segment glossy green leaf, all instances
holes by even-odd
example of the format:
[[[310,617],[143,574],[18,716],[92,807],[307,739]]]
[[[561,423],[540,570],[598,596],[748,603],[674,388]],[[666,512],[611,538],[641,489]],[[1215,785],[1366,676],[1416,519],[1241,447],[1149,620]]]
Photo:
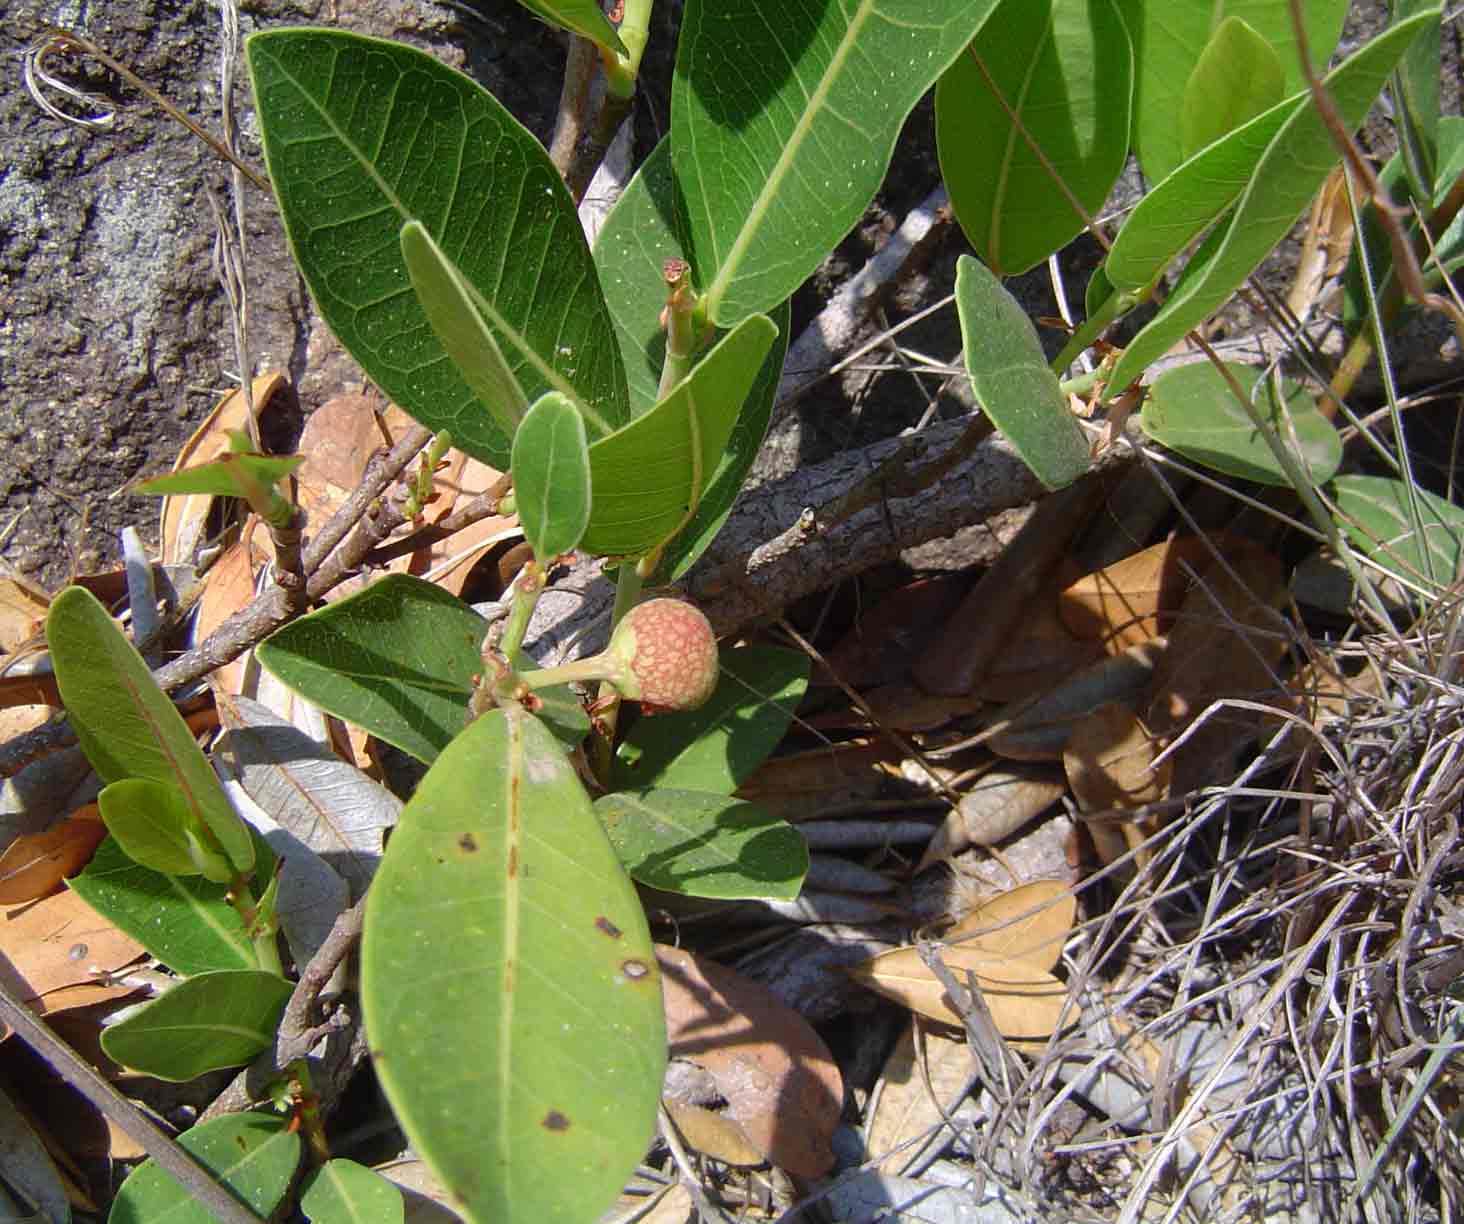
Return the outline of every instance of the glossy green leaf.
[[[1144,369],[1221,306],[1288,232],[1338,160],[1323,118],[1308,104],[1288,118],[1268,147],[1236,205],[1233,221],[1202,275],[1189,277],[1173,292],[1157,316],[1134,338],[1111,373],[1111,385],[1121,387],[1139,377]],[[1350,129],[1361,122],[1398,59],[1414,36],[1437,15],[1437,9],[1392,27],[1370,42],[1326,78],[1330,94],[1344,125]]]
[[[1041,262],[1084,229],[1084,217],[1070,202],[1073,197],[1089,216],[1099,211],[1126,160],[1133,63],[1127,33],[1113,0],[1003,0],[968,48],[942,76],[936,91],[936,133],[941,168],[958,222],[982,259],[1003,277],[1023,272]]]
[[[1184,159],[1178,121],[1188,81],[1215,29],[1227,16],[1239,17],[1259,33],[1275,51],[1284,72],[1284,93],[1290,95],[1306,88],[1287,3],[1272,0],[1118,0],[1135,47],[1136,71],[1133,117],[1133,142],[1144,172],[1152,183],[1169,175]],[[1307,0],[1303,7],[1311,60],[1318,70],[1324,67],[1338,43],[1349,0]]]
[[[196,827],[182,792],[170,784],[135,778],[118,780],[105,787],[98,796],[99,809],[108,830],[129,858],[153,871],[180,876],[198,876],[200,869],[190,849],[190,832],[197,841]]]
[[[478,294],[508,367],[530,401],[553,389],[585,403],[588,419],[620,424],[628,415],[625,385],[614,334],[571,198],[541,145],[479,85],[413,48],[328,29],[280,29],[250,37],[247,52],[268,166],[295,257],[325,319],[373,380],[396,402],[433,431],[451,431],[455,446],[502,469],[510,442],[481,405],[443,348],[412,288],[399,243],[402,226],[417,219]]]
[[[1135,292],[1147,288],[1205,227],[1216,221],[1244,190],[1259,161],[1286,120],[1308,103],[1304,96],[1289,98],[1199,153],[1151,190],[1137,205],[1119,233],[1103,265],[1106,276],[1118,288]]]
[[[770,315],[778,331],[760,366],[717,463],[689,522],[670,542],[663,552],[660,571],[667,583],[677,581],[686,574],[720,532],[745,484],[764,440],[776,399],[789,342],[791,323],[791,302],[783,301]]]
[[[212,1070],[242,1065],[274,1043],[279,1018],[293,990],[292,983],[275,974],[254,969],[217,971],[189,977],[101,1031],[101,1048],[117,1063],[163,1080],[183,1082]]]
[[[809,662],[801,653],[770,647],[737,647],[720,651],[720,676],[716,690],[706,704],[694,711],[643,717],[630,728],[618,749],[611,782],[615,790],[678,789],[729,794],[771,754],[783,737],[808,686]]]
[[[414,219],[402,227],[400,238],[402,253],[412,287],[435,335],[463,378],[506,437],[512,439],[529,405],[524,393],[507,364],[492,330],[485,321],[486,310],[477,304],[482,298],[452,261],[448,259],[422,223]]]
[[[283,1199],[294,1176],[299,1159],[301,1136],[286,1130],[285,1118],[259,1113],[228,1114],[194,1126],[180,1136],[179,1143],[261,1218],[269,1218]],[[214,1224],[215,1216],[196,1202],[190,1193],[151,1159],[132,1172],[119,1190],[108,1215],[108,1224]]]
[[[594,507],[581,545],[588,553],[634,557],[648,552],[687,526],[721,461],[740,414],[778,331],[768,317],[756,314],[741,321],[655,408],[590,447]]]
[[[1242,18],[1231,16],[1222,21],[1212,34],[1186,84],[1180,116],[1181,152],[1186,159],[1283,100],[1285,74],[1275,49]]]
[[[655,404],[664,357],[665,333],[659,317],[667,296],[662,267],[666,258],[683,256],[687,246],[678,237],[669,139],[663,139],[637,172],[606,219],[593,250],[615,324],[630,388],[632,411],[639,414]],[[687,571],[716,536],[743,487],[764,438],[776,396],[791,331],[791,306],[786,300],[770,313],[778,334],[766,356],[691,522],[667,545],[660,568],[666,581],[675,581]]]
[[[1219,371],[1205,361],[1171,369],[1155,381],[1142,411],[1141,423],[1148,436],[1206,467],[1260,483],[1288,487],[1292,482]],[[1328,481],[1341,465],[1342,447],[1338,433],[1303,386],[1289,379],[1282,379],[1282,396],[1277,398],[1273,382],[1256,368],[1228,363],[1226,367],[1244,392],[1251,395],[1262,419],[1268,422],[1292,455],[1317,485]]]
[[[197,876],[182,878],[153,871],[130,860],[111,836],[102,842],[87,868],[67,884],[109,921],[142,943],[152,955],[175,972],[187,976],[218,970],[257,968],[257,959],[238,912],[225,899],[228,887]],[[256,875],[267,879],[273,872],[273,857],[261,838],[256,838]]]
[[[563,750],[535,719],[514,707],[478,718],[438,757],[404,811],[368,895],[362,955],[362,997],[378,1075],[401,1127],[470,1221],[486,1223],[593,1220],[612,1203],[652,1135],[665,1062],[665,1032],[657,968],[643,911]]]
[[[401,1192],[392,1182],[373,1170],[350,1160],[337,1158],[328,1161],[305,1179],[300,1207],[311,1224],[400,1224],[404,1220],[405,1208]]]
[[[179,787],[194,819],[206,825],[232,862],[243,873],[253,866],[253,842],[245,825],[234,812],[208,762],[179,712],[153,679],[150,669],[95,597],[79,586],[64,589],[51,604],[47,619],[47,636],[58,685],[70,722],[91,765],[106,784],[126,778],[143,778]]]
[[[606,18],[598,0],[518,0],[523,6],[550,23],[584,37],[606,49],[622,55],[627,53],[615,29]]]
[[[544,564],[578,546],[590,519],[591,497],[591,471],[584,421],[571,402],[557,393],[547,393],[532,406],[514,440],[511,466],[517,511],[524,534],[537,559]]]
[[[1438,592],[1455,585],[1461,574],[1461,551],[1464,547],[1464,509],[1424,489],[1414,489],[1412,494],[1423,533],[1421,541],[1411,507],[1408,486],[1399,479],[1351,474],[1337,478],[1332,485],[1341,523],[1363,552],[1384,567]]]
[[[809,866],[806,840],[790,825],[753,804],[718,794],[689,790],[655,789],[637,792],[622,791],[600,797],[594,808],[625,869],[637,882],[668,892],[717,899],[795,899]]]
[[[227,454],[214,461],[152,478],[132,486],[132,492],[149,495],[202,494],[248,498],[251,492],[250,485],[268,488],[285,479],[304,462],[305,456],[295,455],[278,457],[250,454]]]
[[[964,359],[976,400],[1043,484],[1050,489],[1060,488],[1081,476],[1090,467],[1090,444],[1049,366],[1037,335],[1025,311],[987,267],[969,255],[962,255],[957,263],[956,298],[964,346]]]
[[[487,628],[482,618],[464,603],[433,584],[404,575],[389,575],[358,593],[287,624],[262,642],[256,652],[261,664],[293,690],[320,706],[421,760],[430,762],[464,726],[473,677],[482,671],[480,648]]]
[[[725,327],[787,299],[863,214],[887,169],[904,118],[978,31],[998,0],[856,0],[799,6],[772,0],[688,0],[683,13],[672,94],[672,158],[685,203],[694,282],[706,295],[709,318]]]

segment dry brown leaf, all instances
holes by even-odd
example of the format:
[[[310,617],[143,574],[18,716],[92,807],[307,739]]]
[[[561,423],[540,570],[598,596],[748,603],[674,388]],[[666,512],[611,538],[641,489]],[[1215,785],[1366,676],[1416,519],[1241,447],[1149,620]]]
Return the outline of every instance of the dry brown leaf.
[[[160,523],[161,556],[164,564],[191,563],[204,539],[213,496],[204,493],[166,496],[162,501]],[[235,389],[222,397],[180,451],[172,470],[178,471],[210,462],[229,452],[229,430],[247,430],[249,422],[247,405],[241,389]],[[263,415],[274,396],[293,395],[293,390],[285,373],[274,371],[256,377],[251,385],[256,412]]]
[[[1125,648],[1167,632],[1192,583],[1190,574],[1202,572],[1213,562],[1212,544],[1199,537],[1191,536],[1165,541],[1085,576],[1063,591],[1057,603],[1061,622],[1078,639],[1100,643],[1108,653],[1116,654]]]
[[[843,1105],[843,1084],[838,1070],[826,1047],[807,1021],[764,987],[724,967],[680,949],[658,946],[670,1055],[695,1062],[711,1074],[727,1103],[726,1116],[740,1125],[752,1144],[777,1166],[799,1176],[817,1177],[828,1171],[834,1160],[831,1142]]]
[[[196,637],[201,642],[228,618],[248,604],[254,596],[256,566],[264,559],[255,555],[252,546],[253,533],[247,530],[243,536],[232,544],[208,571],[205,588],[200,598],[196,621]],[[238,693],[242,686],[246,659],[242,655],[214,672],[213,681],[222,692]]]
[[[1099,707],[1075,726],[1063,757],[1067,778],[1081,810],[1091,812],[1118,808],[1131,809],[1157,802],[1166,796],[1170,777],[1168,760],[1155,769],[1152,763],[1162,747],[1129,707],[1116,703]]]
[[[1285,652],[1287,641],[1276,607],[1286,594],[1280,561],[1254,548],[1243,554],[1229,558],[1229,568],[1214,566],[1185,599],[1153,679],[1154,697],[1145,720],[1156,734],[1165,735],[1179,728],[1215,700],[1230,697],[1259,697],[1277,688],[1273,668]]]
[[[989,847],[996,845],[1017,831],[1060,798],[1067,787],[1053,771],[996,769],[986,773],[969,787],[956,808],[950,810],[928,845],[916,869],[917,874],[937,862],[950,858],[971,846]]]
[[[767,810],[786,819],[797,821],[815,818],[821,809],[875,797],[888,782],[890,766],[897,764],[900,753],[883,738],[877,743],[844,743],[765,761],[735,792],[739,798],[754,800]]]
[[[960,984],[967,985],[967,974],[973,975],[1000,1033],[1019,1044],[1045,1042],[1061,1020],[1068,987],[1047,970],[1057,961],[1076,916],[1076,900],[1061,881],[1041,880],[1007,891],[985,902],[944,935],[938,955]],[[849,970],[857,981],[921,1014],[944,1023],[961,1024],[963,1020],[915,946],[887,952]]]
[[[1105,652],[1095,642],[1077,640],[1062,622],[1055,603],[1039,602],[1021,626],[1020,635],[994,658],[975,691],[986,700],[1003,703],[1021,700],[1052,688],[1073,674],[1101,660]]]
[[[97,986],[98,972],[114,972],[145,954],[144,946],[108,923],[81,900],[77,894],[68,890],[0,912],[0,973],[17,996],[43,1014],[63,1007],[72,1008],[97,1002],[101,997],[75,988]],[[68,994],[56,994],[64,988],[72,988]]]
[[[875,605],[858,615],[852,628],[825,656],[827,667],[815,667],[814,684],[832,683],[829,671],[855,689],[864,690],[901,682],[908,676],[912,660],[960,603],[967,584],[963,578],[946,576],[913,581],[885,594]]]
[[[1164,639],[1153,639],[1128,648],[1068,677],[1062,684],[1005,714],[1010,725],[987,741],[988,748],[995,753],[1012,759],[1033,761],[1060,760],[1073,727],[1094,710],[1107,703],[1139,701],[1151,687],[1165,651]]]
[[[20,576],[6,575],[0,577],[0,654],[14,654],[21,646],[39,639],[49,607],[50,597],[40,588]]]
[[[52,892],[64,878],[76,872],[87,863],[107,832],[95,804],[90,804],[50,829],[39,833],[18,835],[0,856],[0,904],[9,905],[35,900]]]
[[[954,697],[932,696],[912,684],[892,684],[873,689],[861,695],[870,717],[857,708],[849,708],[810,719],[808,725],[823,730],[866,729],[872,725],[903,732],[929,731],[941,727],[955,719],[979,710],[985,704],[980,697]]]
[[[944,940],[996,957],[1022,961],[1039,968],[1050,969],[1056,964],[1076,918],[1076,899],[1068,886],[1060,880],[1038,880],[1006,891],[982,903],[943,935]]]
[[[914,1023],[903,1034],[887,1060],[881,1076],[881,1086],[866,1125],[866,1150],[875,1157],[890,1152],[875,1168],[885,1174],[898,1174],[919,1156],[924,1144],[894,1150],[945,1123],[939,1106],[952,1113],[971,1085],[974,1072],[972,1054],[965,1042],[934,1031],[924,1033],[924,1071],[917,1044]]]
[[[662,1103],[685,1143],[698,1152],[727,1164],[740,1167],[755,1167],[767,1163],[768,1157],[753,1144],[740,1124],[731,1118],[694,1104],[667,1099]]]
[[[999,1032],[1010,1040],[1021,1042],[1045,1042],[1060,1022],[1068,992],[1066,984],[1044,970],[1022,961],[1001,959],[965,944],[942,947],[939,957],[963,987],[968,984],[968,973],[973,975]],[[962,1025],[962,1017],[949,1000],[942,985],[922,959],[916,946],[891,951],[847,971],[860,983],[922,1015],[946,1024]]]

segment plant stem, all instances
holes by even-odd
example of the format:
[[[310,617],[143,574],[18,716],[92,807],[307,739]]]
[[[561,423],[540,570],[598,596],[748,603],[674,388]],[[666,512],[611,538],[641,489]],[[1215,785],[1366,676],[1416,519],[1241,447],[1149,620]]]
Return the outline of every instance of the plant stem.
[[[519,651],[529,623],[540,596],[545,586],[545,570],[536,557],[526,563],[514,584],[514,591],[507,620],[498,646],[505,658],[512,661]]]
[[[607,681],[601,683],[597,703],[600,708],[591,745],[590,759],[593,772],[601,782],[608,785],[613,756],[615,735],[621,699],[619,691]],[[636,563],[625,563],[618,567],[616,594],[612,612],[611,635],[623,618],[637,604],[643,585],[643,578]]]
[[[655,0],[624,0],[622,17],[617,32],[628,53],[626,56],[604,54],[607,89],[611,97],[628,101],[634,96],[641,60],[649,38],[649,24]]]

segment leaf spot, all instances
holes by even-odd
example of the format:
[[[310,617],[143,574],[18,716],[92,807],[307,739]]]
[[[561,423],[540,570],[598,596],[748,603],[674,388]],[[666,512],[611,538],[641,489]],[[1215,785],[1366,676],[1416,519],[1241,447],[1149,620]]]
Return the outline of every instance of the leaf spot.
[[[642,961],[637,959],[629,959],[621,963],[621,969],[625,976],[633,980],[645,978],[649,972],[647,965]]]
[[[463,852],[467,853],[476,853],[478,846],[476,839],[471,832],[464,832],[458,840],[458,845]]]
[[[602,915],[596,918],[595,927],[608,936],[615,939],[622,938],[622,931],[612,923],[609,919]]]
[[[506,865],[506,876],[511,879],[517,876],[518,868],[518,855],[517,846],[510,847]]]
[[[568,1130],[570,1126],[570,1119],[560,1111],[551,1109],[542,1120],[541,1125],[546,1129],[553,1132],[562,1132]]]

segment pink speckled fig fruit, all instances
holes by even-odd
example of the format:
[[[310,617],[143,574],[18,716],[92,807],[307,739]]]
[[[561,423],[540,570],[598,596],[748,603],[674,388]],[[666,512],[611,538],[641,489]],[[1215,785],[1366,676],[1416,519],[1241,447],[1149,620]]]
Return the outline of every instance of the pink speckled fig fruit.
[[[610,677],[624,697],[639,701],[648,712],[693,710],[704,704],[714,691],[718,677],[718,652],[712,628],[705,615],[693,605],[677,599],[656,598],[635,606],[619,623],[605,654],[623,665],[620,674]]]

